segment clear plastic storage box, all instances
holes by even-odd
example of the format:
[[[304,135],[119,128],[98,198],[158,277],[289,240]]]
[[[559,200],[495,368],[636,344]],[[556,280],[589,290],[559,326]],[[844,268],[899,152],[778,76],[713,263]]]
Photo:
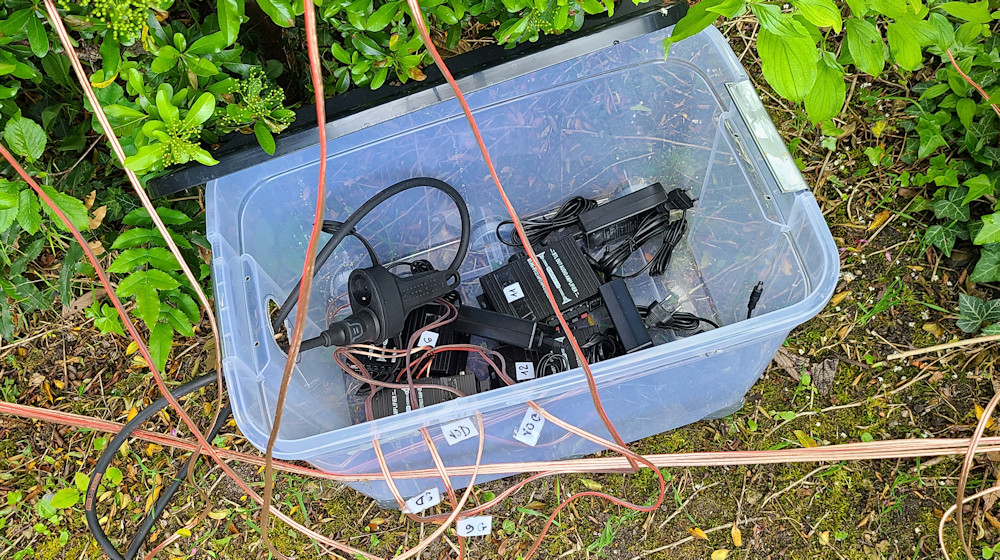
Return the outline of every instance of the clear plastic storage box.
[[[714,320],[723,327],[680,339],[659,339],[653,348],[595,364],[593,369],[605,409],[622,436],[631,441],[736,410],[791,329],[819,312],[830,298],[838,276],[838,253],[821,213],[730,47],[713,27],[673,47],[665,60],[662,45],[667,29],[619,42],[609,35],[595,52],[575,52],[554,64],[527,59],[460,80],[510,199],[522,217],[551,209],[575,194],[604,200],[655,181],[692,190],[698,201],[688,215],[689,231],[663,277],[628,280],[637,305],[670,297],[686,310]],[[304,460],[324,470],[341,473],[378,473],[372,440],[379,439],[392,471],[435,468],[418,428],[428,427],[446,465],[473,464],[478,438],[447,444],[440,426],[480,413],[486,425],[484,463],[509,463],[577,457],[597,451],[597,446],[547,423],[534,447],[513,439],[531,399],[559,418],[604,437],[609,437],[592,404],[583,373],[577,369],[353,426],[347,402],[347,377],[334,363],[331,348],[304,352],[292,378],[274,457]],[[313,215],[319,149],[315,145],[208,183],[208,231],[213,250],[213,279],[223,341],[224,373],[237,425],[250,442],[263,450],[268,439],[285,355],[273,339],[268,309],[281,302],[299,278]],[[417,104],[405,99],[329,125],[326,218],[342,220],[377,191],[408,177],[432,176],[456,186],[469,204],[473,223],[472,246],[461,271],[466,302],[475,302],[479,276],[505,263],[510,250],[494,240],[495,225],[508,217],[459,107],[445,86],[430,91],[434,101]],[[393,198],[362,221],[358,231],[373,244],[383,264],[425,257],[441,268],[451,260],[460,233],[455,206],[438,191],[417,189]],[[362,246],[350,237],[316,277],[306,337],[317,336],[343,291],[350,270],[369,265]],[[439,479],[397,481],[406,498],[441,483]],[[351,484],[358,490],[382,501],[392,500],[384,482]],[[746,319],[748,297],[757,281],[764,281],[763,296],[751,319]]]

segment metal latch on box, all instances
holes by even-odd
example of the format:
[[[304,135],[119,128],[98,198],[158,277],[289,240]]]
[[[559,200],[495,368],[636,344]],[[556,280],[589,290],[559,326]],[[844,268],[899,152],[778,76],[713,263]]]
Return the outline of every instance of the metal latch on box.
[[[737,82],[729,82],[726,86],[763,156],[779,187],[782,192],[794,192],[807,189],[808,186],[769,117],[752,83],[748,80]]]

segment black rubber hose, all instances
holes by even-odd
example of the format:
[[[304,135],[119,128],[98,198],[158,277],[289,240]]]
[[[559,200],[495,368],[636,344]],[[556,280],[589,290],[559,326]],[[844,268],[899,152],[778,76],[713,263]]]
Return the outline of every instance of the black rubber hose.
[[[420,187],[429,187],[442,191],[454,201],[459,211],[462,231],[458,250],[448,270],[457,272],[467,253],[471,235],[471,228],[468,208],[458,191],[448,184],[438,179],[427,177],[418,177],[401,181],[381,191],[363,204],[353,213],[343,223],[317,254],[314,274],[318,272],[347,235],[354,230],[361,220],[375,208],[393,196],[409,189]],[[301,278],[286,299],[279,308],[272,322],[272,327],[276,333],[290,313],[293,306],[298,300]]]
[[[107,536],[100,524],[96,509],[96,496],[100,483],[117,452],[142,424],[169,404],[166,398],[160,398],[138,412],[111,441],[98,460],[87,487],[85,506],[85,513],[88,526],[94,538],[107,556],[113,560],[133,560],[144,543],[153,525],[187,476],[187,472],[192,466],[193,455],[187,460],[169,487],[167,487],[136,533],[125,555],[121,554]],[[170,393],[178,398],[217,382],[217,375],[214,371],[180,386]],[[227,404],[209,433],[208,440],[213,440],[225,424],[231,412],[231,406]]]

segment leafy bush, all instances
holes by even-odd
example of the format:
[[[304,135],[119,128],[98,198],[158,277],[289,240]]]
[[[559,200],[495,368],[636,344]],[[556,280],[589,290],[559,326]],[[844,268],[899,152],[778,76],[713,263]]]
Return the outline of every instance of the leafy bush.
[[[276,138],[294,120],[293,106],[312,101],[301,24],[302,3],[291,0],[258,0],[254,10],[243,0],[196,0],[177,4],[172,0],[56,0],[99,99],[127,155],[126,165],[145,179],[182,163],[216,164],[210,148],[229,132],[253,134],[264,150],[273,154]],[[153,358],[161,368],[166,363],[174,335],[190,336],[201,316],[191,291],[144,210],[140,210],[84,98],[41,4],[33,0],[0,0],[0,126],[4,141],[80,229],[87,230],[99,255],[109,250],[110,271],[118,276],[118,293],[135,304],[135,313],[150,330]],[[82,252],[27,186],[5,165],[0,172],[0,327],[0,339],[11,339],[28,313],[50,309],[58,298],[65,307],[92,286],[93,272],[81,259]],[[423,68],[430,62],[403,1],[397,0],[318,0],[321,11],[320,39],[329,95],[355,87],[377,88],[387,83],[424,79]],[[463,38],[494,36],[498,42],[509,45],[536,40],[542,34],[576,30],[586,15],[613,11],[612,0],[431,0],[421,3],[436,33],[440,31],[448,48],[457,48]],[[166,222],[189,264],[207,278],[203,215],[196,201],[164,202],[157,211]],[[116,310],[97,300],[85,312],[102,332],[123,333]],[[59,267],[58,279],[42,270]]]

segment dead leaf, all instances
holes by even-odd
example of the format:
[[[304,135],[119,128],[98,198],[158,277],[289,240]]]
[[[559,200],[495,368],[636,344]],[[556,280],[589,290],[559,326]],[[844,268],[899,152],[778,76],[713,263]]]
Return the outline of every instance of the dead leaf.
[[[92,208],[96,198],[96,190],[92,190],[88,196],[84,199],[83,203],[85,207],[88,211]]]
[[[88,223],[89,227],[91,230],[95,229],[100,226],[107,213],[107,206],[101,206],[93,211],[93,216],[89,218]]]
[[[98,300],[106,294],[106,291],[102,288],[97,288],[73,300],[68,306],[64,306],[61,317],[66,318],[91,306],[95,300]]]
[[[51,389],[50,384],[47,380],[42,384],[43,393],[44,392],[50,404],[54,403],[54,400]]]
[[[819,539],[820,543],[824,545],[828,545],[829,544],[830,532],[828,531],[824,531],[819,534]]]
[[[698,540],[708,540],[707,534],[703,530],[699,528],[695,527],[696,528],[689,528],[688,530],[692,537]]]
[[[65,388],[65,383],[59,380],[54,380],[53,382],[57,389],[61,390]]]
[[[38,372],[32,372],[31,377],[30,375],[29,383],[31,387],[39,387],[44,383],[46,378]]]
[[[780,367],[787,374],[794,380],[798,381],[802,373],[808,366],[809,362],[805,357],[801,356],[789,349],[781,346],[774,357],[774,363]]]
[[[868,226],[867,231],[873,231],[877,229],[883,225],[891,217],[892,213],[888,210],[884,210],[876,215],[871,224]]]
[[[824,396],[828,394],[832,389],[833,385],[839,365],[839,358],[831,358],[825,360],[813,368],[812,377],[812,384],[816,388],[819,395]]]
[[[974,406],[977,420],[981,420],[984,410],[977,402]],[[988,429],[993,426],[994,422],[993,418],[991,417],[986,420],[986,428]]]
[[[88,245],[95,256],[100,256],[106,252],[104,246],[100,240],[92,240],[88,242]]]
[[[137,408],[133,406],[127,413],[126,420],[126,422],[130,422],[137,414]]]
[[[850,292],[845,290],[845,291],[839,293],[834,295],[831,299],[829,303],[830,306],[836,306],[843,302],[850,294]]]
[[[733,543],[735,547],[742,547],[742,536],[741,531],[735,524],[731,530],[731,535]]]
[[[986,518],[992,527],[996,530],[1000,530],[1000,520],[999,520],[988,512],[984,512]]]
[[[216,520],[222,520],[227,518],[230,514],[230,510],[226,509],[225,510],[213,511],[209,513],[209,517]]]
[[[411,67],[408,71],[409,76],[413,79],[417,81],[422,81],[426,79],[426,75],[422,71],[422,70],[416,67]]]
[[[537,500],[533,500],[523,507],[532,510],[540,510],[546,507],[546,504]]]
[[[581,483],[589,490],[594,491],[598,491],[602,490],[603,486],[599,483],[593,480],[589,479],[581,479]]]
[[[818,447],[817,441],[811,437],[803,431],[797,429],[792,431],[793,432],[800,444],[805,448]]]
[[[935,323],[926,323],[922,326],[922,330],[932,334],[934,336],[939,338],[945,335],[943,328],[939,324]]]
[[[711,560],[726,560],[731,552],[726,549],[719,549],[714,551],[711,555]]]
[[[189,537],[191,536],[191,532],[189,529],[185,528],[181,528],[176,531],[176,534],[182,537]]]
[[[162,450],[162,446],[155,444],[150,443],[145,447],[144,451],[147,456],[151,457],[155,454]]]

